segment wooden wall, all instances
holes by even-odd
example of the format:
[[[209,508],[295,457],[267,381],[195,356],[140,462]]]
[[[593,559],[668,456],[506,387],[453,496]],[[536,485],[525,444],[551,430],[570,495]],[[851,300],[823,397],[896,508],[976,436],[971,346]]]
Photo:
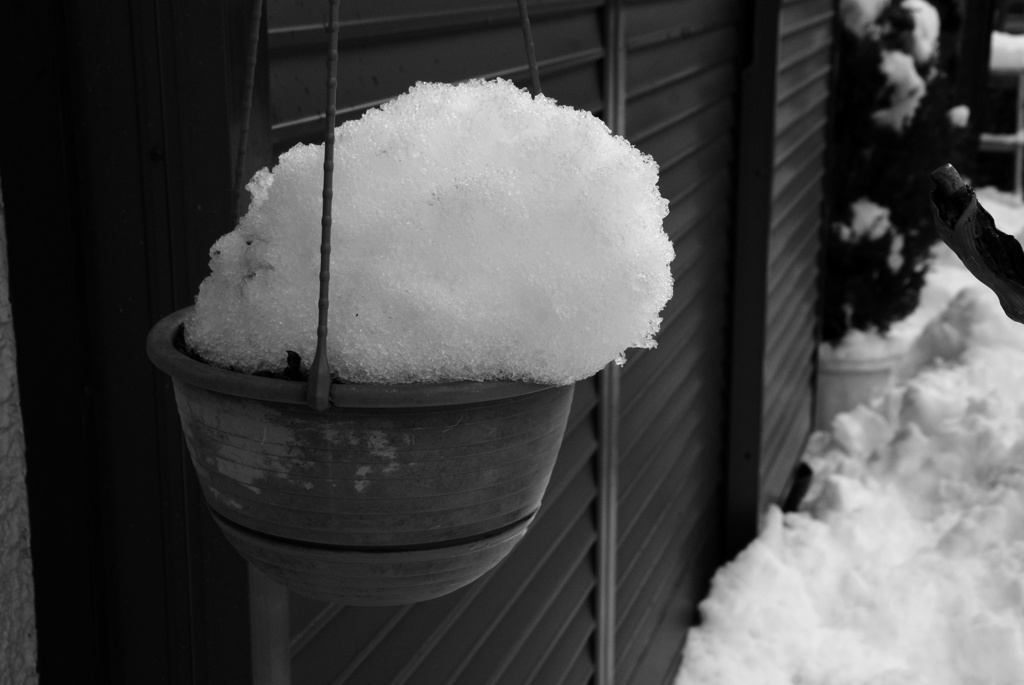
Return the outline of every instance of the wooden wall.
[[[740,73],[751,28],[740,3],[703,0],[614,3],[560,1],[530,4],[544,92],[564,104],[591,110],[661,165],[661,192],[672,205],[665,226],[676,247],[675,295],[665,311],[658,349],[631,352],[626,366],[577,385],[573,418],[540,519],[505,565],[481,581],[449,597],[411,607],[371,609],[322,605],[291,595],[289,653],[293,682],[645,683],[666,681],[677,669],[680,648],[708,579],[722,556],[730,285],[736,199]],[[514,5],[448,1],[431,3],[430,13],[401,3],[343,8],[339,107],[347,119],[399,93],[416,81],[502,76],[526,85],[527,70]],[[271,109],[275,149],[316,139],[321,125],[322,14],[295,3],[275,0],[269,6]],[[424,645],[412,651],[399,648],[404,644]],[[783,390],[809,394],[809,387]]]
[[[761,509],[782,494],[809,427],[813,371],[815,274],[828,85],[831,3],[823,0],[531,0],[530,8],[544,91],[559,102],[592,111],[661,164],[661,192],[672,203],[665,227],[675,244],[675,295],[666,309],[658,349],[630,352],[627,365],[578,384],[570,424],[541,514],[520,546],[486,578],[447,597],[413,606],[373,609],[327,605],[291,595],[248,571],[215,531],[183,453],[170,383],[144,359],[143,338],[151,323],[193,299],[214,238],[227,231],[248,0],[159,2],[143,0],[129,5],[28,5],[2,29],[7,61],[33,56],[32,68],[5,70],[3,90],[25,100],[25,108],[5,108],[0,149],[25,426],[42,672],[47,679],[122,683],[509,683],[626,685],[671,682],[687,630],[716,567],[755,533]],[[340,119],[350,118],[422,81],[504,76],[526,86],[528,76],[515,4],[509,0],[360,0],[342,3]],[[249,171],[298,141],[315,141],[322,127],[324,3],[267,0]],[[47,361],[70,350],[67,365]]]

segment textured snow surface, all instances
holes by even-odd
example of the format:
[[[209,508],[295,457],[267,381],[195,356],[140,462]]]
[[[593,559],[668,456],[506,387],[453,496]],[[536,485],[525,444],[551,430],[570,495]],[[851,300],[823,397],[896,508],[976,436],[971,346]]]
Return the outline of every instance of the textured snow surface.
[[[701,605],[702,624],[690,632],[677,685],[1007,685],[1024,682],[1024,327],[1007,320],[991,292],[974,282],[952,254],[942,246],[916,317],[918,334],[908,358],[908,379],[871,408],[863,407],[837,417],[831,431],[815,434],[804,458],[815,470],[815,480],[800,512],[770,511],[759,538],[715,575],[710,593]],[[1020,235],[1024,211],[1001,194],[983,189],[978,195],[1003,231]]]
[[[564,385],[593,374],[631,347],[654,348],[662,309],[671,295],[673,247],[661,226],[669,206],[658,190],[658,166],[590,114],[532,96],[504,80],[459,84],[419,84],[404,95],[337,129],[335,155],[329,355],[335,377],[361,382],[519,379]],[[273,171],[258,172],[248,187],[253,196],[252,207],[234,231],[222,237],[211,249],[211,275],[201,286],[194,315],[186,324],[186,341],[208,361],[246,372],[283,369],[288,349],[298,353],[307,367],[315,348],[322,180],[322,146],[299,145],[283,155]]]
[[[991,35],[990,50],[990,69],[996,71],[1019,71],[1024,70],[1024,35],[1007,33],[1000,31],[993,31]]]

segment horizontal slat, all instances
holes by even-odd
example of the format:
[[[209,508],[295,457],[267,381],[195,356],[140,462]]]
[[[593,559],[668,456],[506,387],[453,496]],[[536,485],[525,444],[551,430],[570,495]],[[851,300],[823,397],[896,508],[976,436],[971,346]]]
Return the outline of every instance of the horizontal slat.
[[[775,172],[778,177],[778,185],[773,187],[773,192],[777,192],[775,210],[773,214],[773,228],[779,225],[784,212],[792,211],[793,195],[805,198],[815,190],[820,196],[823,192],[825,141],[820,137],[814,137],[807,140],[801,153],[793,156],[787,163],[777,168]]]
[[[824,23],[829,23],[834,14],[835,4],[833,0],[783,0],[779,20],[780,34],[786,36],[803,31],[808,26]],[[829,18],[823,18],[824,14]]]
[[[807,317],[802,322],[805,332],[801,335],[788,338],[791,347],[789,353],[772,359],[766,371],[767,377],[765,399],[766,413],[774,412],[776,406],[785,404],[797,396],[810,395],[813,391],[813,359],[815,348],[813,330],[809,325],[814,323],[814,318]]]
[[[320,623],[318,632],[307,637],[293,654],[292,663],[292,673],[294,682],[310,683],[310,685],[329,683],[351,663],[361,664],[372,650],[378,647],[381,641],[393,628],[397,621],[405,616],[409,607],[344,607],[330,616],[330,620]]]
[[[693,37],[659,44],[642,49],[636,49],[629,52],[626,67],[626,100],[631,100],[648,92],[661,89],[672,83],[686,79],[697,73],[735,62],[738,51],[738,39],[736,27],[726,27]]]
[[[643,140],[635,142],[636,147],[649,154],[663,167],[670,167],[704,146],[709,140],[719,137],[732,126],[734,113],[734,103],[730,100],[711,104],[686,120],[686,126],[674,126]]]
[[[715,507],[705,507],[686,536],[687,555],[675,563],[663,563],[661,573],[650,575],[648,591],[633,604],[634,618],[620,627],[617,666],[618,681],[628,685],[646,685],[659,682],[671,683],[678,667],[684,631],[696,618],[696,601],[705,595],[708,582],[719,560],[718,548],[719,514]],[[670,624],[674,630],[656,632],[659,624]],[[658,644],[662,640],[675,642],[675,651],[670,644]],[[661,597],[669,598],[667,602],[654,599]],[[655,646],[660,647],[659,653],[652,653]],[[660,679],[650,671],[660,672]],[[669,556],[665,562],[673,562]],[[658,656],[660,663],[653,662]]]
[[[596,629],[596,620],[590,612],[581,609],[574,614],[571,621],[557,643],[544,658],[537,659],[535,669],[524,679],[518,682],[535,684],[577,682],[573,673],[578,671],[581,659],[590,664],[589,647]]]
[[[821,243],[823,215],[823,192],[817,196],[813,196],[805,202],[793,205],[793,213],[777,224],[770,237],[769,252],[769,288],[792,262],[795,254],[799,253],[809,239]]]
[[[578,488],[564,498],[559,497],[566,476],[555,473],[547,503],[520,545],[496,572],[492,572],[463,590],[431,602],[416,605],[396,629],[387,633],[387,642],[379,646],[371,662],[364,667],[378,679],[382,670],[394,674],[386,679],[371,682],[421,682],[417,667],[438,649],[450,652],[451,631],[463,624],[469,615],[474,623],[486,598],[476,600],[477,595],[490,586],[485,594],[489,596],[495,592],[490,583],[507,583],[501,579],[511,571],[525,582],[536,575],[539,568],[569,532],[560,524],[543,523],[547,515],[578,519],[580,513],[589,507],[595,490],[590,469],[580,469],[587,461],[577,464],[561,459],[555,470],[568,466],[577,472],[572,476],[577,483],[585,483],[588,478],[578,479],[582,473],[589,477],[592,484],[581,492]],[[309,679],[295,682],[329,682],[316,679],[326,677],[325,664],[345,664],[351,661],[338,656],[337,639],[343,639],[346,645],[360,645],[360,638],[347,635],[353,629],[361,638],[377,616],[386,616],[388,609],[380,608],[347,607],[331,624],[321,631],[317,638],[322,650],[319,658],[307,653],[305,658],[294,661],[296,673],[310,673]],[[580,440],[586,440],[586,426],[582,425],[567,441],[566,446],[570,448]],[[398,643],[402,647],[389,656],[387,651]],[[411,653],[408,645],[417,645],[421,648]],[[404,654],[408,660],[394,658],[394,654]],[[464,601],[462,595],[468,595],[470,600]]]
[[[762,479],[766,490],[771,491],[774,497],[783,492],[791,480],[800,461],[810,435],[813,418],[813,403],[810,397],[806,397],[786,407],[786,414],[778,423],[779,429],[768,435],[764,447],[767,468],[763,469]]]
[[[594,660],[590,654],[588,649],[582,649],[570,670],[558,680],[546,681],[538,681],[541,682],[556,682],[562,685],[592,685],[595,671]]]
[[[485,29],[498,24],[519,25],[518,6],[508,2],[477,3],[472,0],[417,0],[414,12],[409,12],[409,3],[393,3],[371,0],[367,2],[344,2],[339,7],[339,44],[346,45],[373,40],[394,40],[414,35],[419,36],[456,31],[471,31]],[[320,50],[325,42],[326,3],[285,2],[272,0],[268,4],[268,46],[272,52],[300,49]],[[532,3],[530,7],[531,22],[540,22],[549,17],[598,9],[604,4],[602,0],[550,0],[542,3]]]
[[[718,467],[709,473],[697,470],[697,464],[707,464],[697,452],[701,449],[716,449],[715,436],[710,436],[721,418],[717,412],[687,412],[681,416],[678,423],[671,430],[655,436],[624,457],[623,462],[630,461],[634,471],[620,496],[620,549],[624,551],[630,549],[631,536],[635,534],[640,521],[652,514],[656,495],[669,486],[667,480],[670,476],[686,477],[706,481],[716,481],[722,475]],[[706,395],[706,388],[697,387],[692,390],[694,396]]]
[[[683,412],[678,416],[677,423],[670,429],[661,429],[628,454],[622,455],[621,464],[629,470],[623,473],[624,488],[619,494],[619,548],[624,551],[630,548],[630,541],[636,525],[651,511],[649,507],[651,498],[660,488],[665,487],[664,478],[674,470],[681,468],[680,461],[690,465],[700,461],[699,449],[717,449],[717,436],[710,435],[721,420],[718,413]],[[717,480],[722,474],[717,471],[708,473],[688,472],[690,476],[707,481]],[[707,398],[710,388],[706,386],[690,388],[690,396]]]
[[[556,603],[561,595],[568,593],[571,599],[574,593],[589,594],[595,582],[593,569],[589,561],[596,535],[590,513],[579,512],[576,519],[569,519],[562,524],[569,534],[562,540],[541,571],[532,580],[504,618],[493,622],[485,628],[478,644],[489,643],[489,648],[475,650],[471,658],[463,661],[446,682],[474,685],[484,682],[489,675],[497,675],[504,669],[508,660],[537,628],[548,609]],[[495,665],[495,656],[502,655],[501,663]]]
[[[730,197],[732,190],[732,176],[728,168],[723,168],[718,173],[708,176],[703,183],[687,188],[677,196],[670,196],[670,213],[663,222],[663,226],[672,241],[677,241],[683,233],[693,229],[700,223],[713,217],[718,220],[731,218],[732,212]],[[728,229],[728,220],[723,226],[724,231]]]
[[[551,503],[551,511],[536,521],[520,544],[498,568],[483,579],[488,586],[476,595],[475,600],[448,629],[446,634],[424,658],[408,683],[459,682],[458,674],[480,656],[482,648],[488,655],[491,651],[485,647],[496,629],[508,630],[517,626],[521,612],[531,613],[535,609],[533,603],[546,601],[553,579],[561,577],[560,569],[575,568],[579,555],[589,549],[596,534],[589,512],[596,492],[593,469],[584,468],[577,473],[565,491]],[[418,642],[406,635],[402,641],[396,640],[391,655],[383,651],[381,656],[394,660],[394,654],[404,654],[410,646]],[[364,682],[391,682],[367,680]]]
[[[626,121],[627,125],[627,137],[635,144],[663,130],[679,124],[711,105],[731,97],[735,91],[736,75],[734,65],[724,64],[666,84],[661,88],[651,90],[627,101]]]
[[[792,400],[786,403],[779,403],[767,407],[765,422],[771,428],[766,433],[763,445],[766,464],[768,468],[761,468],[764,473],[771,473],[771,463],[781,458],[788,460],[794,465],[801,455],[800,450],[789,452],[784,450],[786,440],[794,440],[800,442],[809,435],[812,418],[812,394],[808,391],[791,393]],[[810,386],[813,376],[808,370],[804,373],[803,384]]]
[[[814,108],[829,97],[829,79],[821,78],[810,82],[806,87],[794,91],[784,100],[779,101],[776,110],[776,131],[784,131],[796,121],[806,111]]]
[[[670,592],[666,594],[661,616],[649,639],[643,641],[644,646],[634,668],[622,669],[622,685],[674,685],[682,660],[682,649],[688,629],[698,621],[698,604],[707,594],[709,582],[721,560],[719,528],[712,522],[702,529],[703,538],[696,546],[696,551],[690,554],[688,563],[684,566],[680,577],[673,581]]]
[[[367,108],[378,105],[405,91],[417,81],[457,82],[471,78],[491,78],[498,77],[525,79],[528,69],[519,25],[498,23],[479,30],[442,35],[417,35],[400,42],[370,42],[357,45],[343,44],[339,58],[338,93],[339,122],[361,116]],[[583,107],[601,103],[599,62],[603,55],[600,13],[587,12],[568,16],[560,15],[534,25],[534,37],[546,92],[568,105]],[[279,147],[289,142],[322,137],[324,110],[323,56],[320,48],[304,51],[284,51],[272,59],[270,73],[272,134]],[[558,78],[559,73],[582,70],[583,77],[566,82]]]
[[[792,342],[791,337],[786,334],[787,329],[792,335],[792,326],[803,326],[809,329],[802,332],[808,341],[814,339],[814,323],[818,305],[817,291],[816,264],[805,264],[799,269],[795,270],[787,290],[782,291],[792,299],[788,304],[782,297],[786,296],[781,294],[769,300],[770,308],[778,310],[776,314],[769,318],[770,323],[766,344],[766,358],[773,359],[786,352]]]
[[[783,132],[787,126],[792,126],[793,119],[800,116],[799,107],[805,112],[809,110],[822,108],[823,104],[827,102],[830,96],[827,86],[823,88],[821,84],[827,84],[831,74],[831,63],[824,60],[817,65],[804,61],[797,64],[802,67],[808,67],[807,72],[793,70],[786,74],[787,78],[780,83],[778,106],[785,111],[786,117],[779,117],[776,127],[777,132]],[[799,98],[801,104],[794,107],[793,102]]]
[[[822,102],[816,107],[807,111],[786,130],[780,130],[776,132],[776,143],[774,164],[776,168],[790,163],[803,152],[805,162],[814,163],[819,166],[823,165],[823,159],[815,156],[809,158],[805,155],[809,146],[813,146],[813,141],[824,141],[828,123],[826,102]],[[777,188],[783,184],[773,179],[773,192],[777,192]]]
[[[687,294],[693,300],[684,310],[686,315],[669,327],[658,345],[663,348],[660,354],[647,355],[624,371],[621,381],[622,415],[627,416],[640,404],[648,404],[646,396],[649,388],[655,384],[667,381],[670,376],[675,374],[674,368],[683,363],[687,363],[695,350],[690,349],[697,336],[707,340],[709,328],[712,334],[723,333],[725,318],[721,315],[725,291],[725,279],[720,277],[711,282],[705,281]],[[724,344],[724,334],[719,337]]]
[[[666,405],[652,412],[648,406],[646,414],[653,422],[648,426],[643,425],[646,403],[635,403],[628,414],[631,424],[648,430],[632,432],[626,435],[620,459],[619,493],[620,501],[628,498],[634,486],[637,476],[653,466],[654,461],[660,453],[664,443],[668,442],[673,434],[684,429],[678,422],[686,417],[715,413],[714,407],[708,407],[708,411],[688,411],[681,411],[694,403],[712,387],[703,376],[697,376],[676,387],[672,400],[672,408]],[[688,369],[680,374],[690,376],[689,372],[697,369],[700,361],[708,361],[714,350],[713,346],[705,346],[693,354],[680,357]],[[653,421],[656,414],[660,419],[678,418],[670,424],[663,420]]]
[[[799,326],[802,330],[794,331],[788,336],[783,333],[773,334],[773,348],[766,353],[766,364],[765,379],[767,391],[766,397],[773,393],[772,386],[782,378],[776,371],[782,360],[801,359],[809,363],[814,357],[816,347],[815,330],[817,304],[809,298],[800,305],[786,312],[787,316],[780,320],[780,325]]]
[[[566,437],[574,431],[578,422],[588,416],[596,408],[598,401],[598,393],[596,376],[576,382],[566,430]]]
[[[634,534],[622,540],[617,551],[620,572],[617,584],[617,623],[620,628],[626,623],[629,610],[633,607],[658,559],[668,550],[683,553],[687,549],[688,533],[708,508],[715,509],[719,484],[723,482],[721,469],[713,468],[718,460],[713,448],[695,451],[695,459],[680,461],[659,495],[660,506],[646,508],[648,515],[642,519],[650,524],[634,528]],[[686,477],[696,473],[702,473],[716,476],[708,478],[696,478]]]
[[[685,307],[679,311],[687,313],[680,321],[673,320],[669,326],[665,327],[659,337],[660,353],[657,348],[650,354],[645,354],[625,367],[621,381],[622,415],[630,413],[638,402],[644,401],[646,389],[670,372],[672,367],[690,354],[688,347],[701,328],[720,332],[724,344],[724,316],[712,317],[720,313],[724,303],[725,287],[724,277],[719,277],[716,282],[705,282],[700,286],[687,289],[683,295],[675,295],[695,301],[692,306],[697,308]]]
[[[739,3],[735,0],[658,0],[654,2],[625,4],[623,8],[623,22],[626,28],[625,38],[629,49],[656,44],[711,31],[736,22],[740,15]]]
[[[812,413],[812,405],[809,398],[790,405],[786,422],[779,424],[780,428],[769,436],[764,449],[766,457],[761,479],[762,485],[762,495],[761,504],[762,510],[770,504],[780,505],[800,459],[808,437],[811,433]]]
[[[673,359],[680,353],[672,351],[689,340],[689,335],[684,341],[667,339],[670,331],[683,324],[682,317],[687,316],[686,307],[698,296],[724,302],[725,294],[724,272],[719,272],[717,281],[722,291],[717,294],[709,284],[707,270],[703,268],[703,262],[713,262],[724,254],[725,246],[722,233],[714,233],[713,228],[722,224],[716,223],[714,214],[708,222],[708,230],[700,232],[693,231],[685,235],[684,240],[677,244],[677,257],[672,264],[672,272],[674,280],[674,294],[661,314],[663,319],[659,336],[659,348],[629,350],[623,376],[623,397],[632,397],[633,390],[640,385],[632,378],[635,372],[641,375],[652,365],[662,366],[671,355]],[[726,215],[728,210],[719,209],[715,214]],[[659,361],[644,361],[653,356]],[[719,331],[724,337],[724,327],[719,327]]]
[[[561,638],[579,614],[583,614],[594,624],[595,620],[589,604],[596,581],[590,559],[584,555],[564,584],[553,596],[548,606],[534,616],[530,617],[520,626],[518,637],[509,644],[502,643],[502,657],[496,662],[482,664],[483,668],[472,682],[489,685],[529,683],[529,676],[544,660],[556,658],[562,662],[562,668],[569,667],[577,653],[574,644],[564,651],[558,649]],[[474,677],[468,669],[463,679],[469,680]]]
[[[676,394],[682,391],[682,385],[695,386],[711,382],[710,374],[689,373],[693,368],[690,363],[700,359],[701,355],[696,350],[692,357],[684,357],[682,362],[687,365],[672,377],[672,382],[665,382],[648,390],[646,397],[648,401],[645,405],[651,408],[646,411],[636,410],[623,417],[620,429],[621,442],[624,452],[628,453],[634,449],[637,441],[656,426],[673,424],[658,424],[663,421],[678,421],[681,410],[692,410],[692,407],[682,407],[673,401]],[[707,341],[701,347],[708,355],[721,346],[720,340]]]
[[[817,287],[819,272],[820,237],[814,226],[808,226],[808,230],[794,232],[788,242],[792,251],[788,253],[783,252],[772,266],[768,281],[768,319],[770,323],[781,315],[790,297],[802,302],[815,300],[814,292]]]
[[[769,321],[779,314],[778,306],[785,306],[785,298],[794,294],[801,295],[801,289],[815,290],[817,284],[821,243],[821,238],[818,218],[815,213],[809,211],[802,217],[797,217],[792,226],[794,230],[788,234],[776,235],[777,241],[785,243],[784,251],[780,252],[777,259],[771,263],[767,286],[769,297],[768,313]],[[796,281],[796,272],[800,272],[799,285],[794,289],[793,285]]]
[[[702,257],[707,254],[714,254],[724,248],[718,245],[722,240],[722,235],[713,233],[715,228],[727,229],[729,225],[726,220],[730,215],[730,208],[724,205],[713,206],[708,216],[700,219],[701,230],[696,226],[683,234],[685,239],[678,241],[677,245],[694,247],[689,251],[679,251],[672,265],[673,281],[681,281],[685,273],[698,269]],[[673,297],[662,314],[666,326],[671,325],[674,318],[681,309],[682,299],[678,302]]]
[[[780,15],[780,38],[779,65],[780,70],[785,70],[803,55],[813,52],[830,53],[833,40],[832,30],[834,13],[829,3],[807,2],[786,8]]]
[[[786,97],[778,100],[779,109],[784,110],[785,116],[777,118],[775,128],[776,136],[783,136],[791,129],[801,126],[804,119],[811,117],[828,119],[831,94],[830,88],[821,86],[829,83],[831,78],[830,68],[827,64],[818,68],[821,70],[807,75],[804,81],[794,83],[792,88],[787,92]]]
[[[413,677],[422,661],[443,643],[449,629],[462,614],[473,607],[474,598],[487,587],[486,579],[472,584],[458,595],[458,604],[447,610],[441,610],[435,605],[447,599],[434,600],[435,606],[429,606],[429,610],[424,612],[424,619],[430,623],[429,635],[425,638],[417,638],[413,643],[418,647],[409,657],[406,664],[393,681],[392,685],[414,683]],[[552,505],[560,499],[563,492],[592,457],[597,447],[592,425],[590,421],[578,425],[566,436],[545,500],[546,504],[532,526],[534,531],[551,508],[561,509]]]
[[[309,642],[343,609],[342,605],[327,603],[298,595],[290,594],[289,601],[289,621],[292,633],[289,650],[293,658],[302,651]]]
[[[819,208],[822,201],[824,172],[823,165],[810,164],[798,168],[800,173],[793,177],[792,181],[779,188],[779,194],[774,198],[771,221],[771,230],[774,234],[787,224],[791,216],[795,214],[807,203]]]
[[[719,500],[720,490],[716,484],[700,483],[699,487],[692,481],[677,491],[674,502],[685,501],[688,507],[668,507],[662,511],[661,536],[650,536],[637,554],[645,563],[633,565],[627,575],[620,578],[617,599],[616,649],[619,663],[626,669],[625,657],[637,646],[648,638],[637,634],[646,614],[665,605],[655,599],[665,594],[664,582],[671,579],[673,572],[685,567],[689,561],[687,552],[698,548],[707,530],[714,529],[720,521],[720,509],[713,504]]]
[[[687,202],[688,196],[695,196],[711,183],[717,180],[717,194],[712,197],[721,205],[726,205],[731,188],[720,180],[730,178],[730,169],[734,154],[735,141],[727,134],[710,139],[671,166],[662,168],[659,185],[674,211],[678,212],[680,203]],[[688,202],[695,201],[695,197]]]
[[[538,62],[545,94],[563,104],[598,113],[603,104],[598,93],[599,76],[598,63],[604,54],[598,48]],[[359,100],[349,105],[339,104],[335,121],[339,125],[346,121],[360,118],[368,109],[379,106],[405,91],[416,81],[427,80],[458,82],[476,78],[491,79],[501,77],[512,81],[521,88],[525,88],[528,80],[528,66],[525,62],[499,71],[476,73],[463,70],[458,77],[429,79],[415,78],[406,83],[398,90],[371,100]],[[322,140],[325,116],[321,110],[314,109],[315,103],[306,102],[307,109],[300,111],[292,118],[281,116],[279,121],[271,126],[272,136],[277,150],[285,149],[298,142],[316,142]],[[286,99],[288,95],[275,95],[275,101],[294,102]],[[302,114],[308,110],[313,113]]]
[[[550,509],[558,509],[557,504],[563,493],[576,479],[580,471],[585,469],[594,456],[598,448],[598,443],[593,420],[580,421],[576,428],[565,437],[540,511],[534,525],[544,520]]]

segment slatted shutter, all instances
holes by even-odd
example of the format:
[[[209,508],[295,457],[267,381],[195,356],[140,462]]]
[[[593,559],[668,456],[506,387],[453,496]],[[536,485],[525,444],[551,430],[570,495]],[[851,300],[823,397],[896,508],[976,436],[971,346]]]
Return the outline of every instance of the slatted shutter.
[[[674,295],[664,313],[658,349],[632,353],[622,373],[621,395],[615,683],[663,683],[677,670],[679,649],[711,571],[719,563],[723,481],[722,440],[729,246],[733,216],[737,70],[741,41],[741,16],[737,1],[692,0],[685,2],[625,3],[622,20],[625,46],[625,132],[628,139],[660,163],[660,191],[672,204],[664,226],[676,246]]]
[[[462,590],[432,601],[401,607],[367,608],[324,604],[293,595],[290,603],[292,682],[297,684],[330,683],[409,683],[463,683],[477,685],[505,683],[588,683],[594,670],[590,641],[595,624],[592,595],[595,584],[593,548],[596,538],[594,454],[597,448],[593,412],[598,398],[593,380],[578,384],[566,436],[542,510],[525,539],[496,570]]]
[[[660,189],[672,207],[664,225],[676,246],[675,294],[665,311],[657,350],[629,352],[627,366],[578,384],[570,424],[542,511],[526,538],[499,568],[460,592],[419,605],[379,609],[333,606],[289,595],[284,669],[296,685],[319,683],[511,683],[623,685],[670,682],[678,666],[681,646],[715,567],[722,561],[726,490],[727,374],[731,329],[729,316],[737,215],[745,199],[737,196],[740,72],[754,21],[742,0],[651,0],[640,2],[534,1],[529,4],[545,93],[563,103],[593,111],[661,165]],[[775,155],[778,183],[765,191],[768,252],[760,254],[769,288],[759,295],[771,314],[763,352],[765,410],[762,443],[777,459],[762,459],[766,485],[783,476],[808,428],[812,349],[816,240],[812,205],[820,205],[820,172],[828,51],[815,10],[828,2],[788,2],[782,11],[777,130],[762,141]],[[352,118],[405,90],[416,80],[456,81],[476,77],[506,76],[525,86],[528,77],[514,3],[459,0],[369,2],[343,4],[339,94],[340,118]],[[285,0],[269,0],[272,134],[278,153],[298,141],[316,141],[322,128],[323,9]],[[758,478],[750,507],[771,495]]]
[[[834,4],[831,0],[784,0],[780,12],[774,155],[768,259],[764,410],[761,470],[762,506],[783,498],[813,422],[813,389],[815,369],[818,268],[823,216],[825,155],[829,95],[832,72]]]
[[[598,392],[597,379],[577,383],[572,415],[542,509],[525,539],[499,567],[465,589],[439,599],[410,606],[377,608],[334,606],[293,595],[289,596],[289,652],[291,680],[297,685],[328,683],[486,685],[521,683],[586,684],[595,673],[594,637],[596,624]],[[453,82],[470,78],[503,76],[526,86],[528,75],[516,3],[442,0],[414,2],[342,2],[338,103],[340,119],[359,117],[364,110],[402,93],[416,80]],[[320,138],[323,125],[324,2],[310,5],[272,0],[269,4],[272,129],[277,150]],[[600,113],[602,107],[603,9],[598,2],[531,2],[531,18],[545,94],[565,104]]]
[[[63,483],[82,506],[77,527],[91,543],[71,599],[51,594],[49,615],[75,601],[93,615],[49,623],[49,670],[85,639],[84,680],[148,673],[161,682],[250,682],[260,685],[655,684],[672,681],[683,640],[712,573],[735,542],[749,543],[761,507],[780,495],[809,428],[814,344],[814,301],[833,0],[529,0],[545,93],[562,103],[595,112],[661,164],[661,191],[672,203],[665,226],[676,246],[675,295],[666,310],[658,350],[630,352],[627,365],[578,384],[566,437],[541,512],[523,541],[497,569],[457,593],[417,605],[385,608],[340,607],[293,596],[253,571],[247,588],[245,566],[216,530],[182,454],[169,380],[146,363],[139,343],[154,320],[190,300],[206,270],[207,249],[229,220],[231,151],[239,121],[236,70],[223,71],[242,51],[250,3],[147,2],[92,4],[18,27],[55,26],[56,33],[38,36],[46,58],[27,103],[50,103],[38,111],[64,113],[70,136],[52,136],[63,124],[52,117],[20,117],[4,152],[9,223],[43,205],[53,230],[10,232],[12,293],[24,298],[44,271],[25,267],[53,235],[68,235],[61,278],[81,297],[80,344],[105,353],[82,356],[81,378],[67,387],[63,366],[23,363],[24,407],[49,408],[53,387],[78,388],[79,400],[63,403],[82,421],[80,479],[111,496],[83,500],[79,481]],[[500,76],[528,82],[516,6],[512,0],[344,0],[338,118],[353,118],[420,81]],[[323,128],[324,0],[265,0],[269,39],[261,52],[250,165],[299,141],[316,142]],[[36,184],[39,151],[19,143],[47,137],[70,147],[51,160],[54,183]],[[19,350],[48,350],[54,326],[18,326]],[[67,547],[66,516],[50,509],[50,552]],[[58,554],[37,568],[54,588]],[[132,168],[131,184],[94,185]],[[736,290],[747,267],[756,279],[748,293]],[[120,81],[60,77],[120,73]]]

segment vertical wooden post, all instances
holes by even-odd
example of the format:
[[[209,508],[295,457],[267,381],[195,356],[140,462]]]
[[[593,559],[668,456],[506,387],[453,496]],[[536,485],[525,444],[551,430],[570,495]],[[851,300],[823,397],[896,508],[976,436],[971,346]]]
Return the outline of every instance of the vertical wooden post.
[[[290,685],[291,681],[289,638],[289,598],[287,589],[269,578],[249,563],[248,570],[250,597],[250,632],[251,638],[253,685]]]
[[[596,685],[613,685],[615,681],[617,552],[618,462],[618,431],[620,419],[620,368],[612,362],[599,374],[600,402],[600,428],[598,521],[597,618],[597,644]],[[604,120],[614,134],[621,135],[625,134],[625,67],[626,53],[621,3],[617,0],[613,0],[606,5],[605,20],[607,42],[604,76],[605,81]]]
[[[724,556],[731,558],[757,535],[760,513],[763,404],[767,303],[767,271],[772,202],[780,0],[754,0],[748,3],[750,23],[748,57],[741,76],[739,136],[739,157],[737,175],[736,231],[732,248],[732,301],[727,434],[726,510]]]

